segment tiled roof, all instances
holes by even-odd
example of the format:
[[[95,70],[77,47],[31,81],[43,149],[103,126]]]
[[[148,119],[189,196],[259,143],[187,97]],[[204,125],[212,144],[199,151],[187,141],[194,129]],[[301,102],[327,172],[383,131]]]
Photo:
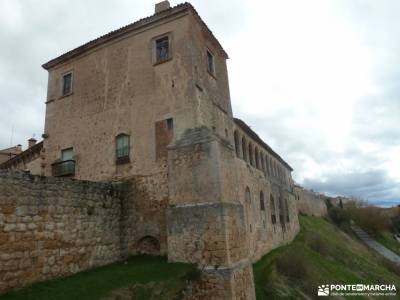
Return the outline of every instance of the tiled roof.
[[[148,25],[152,23],[171,16],[186,10],[191,11],[197,19],[205,31],[208,32],[211,37],[216,43],[220,49],[222,54],[225,58],[229,58],[227,54],[219,42],[191,4],[186,2],[152,15],[148,17],[142,19],[101,36],[59,56],[42,65],[43,68],[47,70],[54,66],[71,58],[78,56],[86,51],[94,48],[109,41],[131,32]]]
[[[245,122],[240,119],[236,118],[234,118],[235,124],[239,127],[246,133],[254,140],[258,143],[269,153],[273,156],[291,171],[293,171],[293,168],[278,155],[275,151],[258,136]]]
[[[14,162],[16,162],[22,159],[30,154],[37,152],[40,152],[43,147],[43,141],[40,142],[32,146],[26,150],[22,152],[8,160],[0,164],[0,169],[6,169],[12,166]]]

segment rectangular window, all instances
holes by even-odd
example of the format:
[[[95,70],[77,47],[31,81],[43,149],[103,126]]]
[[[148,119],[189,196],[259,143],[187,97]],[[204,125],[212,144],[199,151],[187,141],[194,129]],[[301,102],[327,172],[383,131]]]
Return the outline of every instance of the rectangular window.
[[[72,72],[63,75],[63,80],[62,95],[64,96],[68,95],[72,93]]]
[[[117,136],[116,141],[116,160],[117,164],[121,164],[130,162],[129,157],[130,145],[129,136],[125,134],[121,134]]]
[[[163,36],[165,37],[160,38],[155,41],[155,62],[158,63],[168,60],[170,57],[169,41],[169,37],[167,36]]]
[[[170,118],[168,119],[167,120],[167,126],[168,130],[173,130],[173,120],[174,119]]]
[[[215,72],[214,57],[212,53],[208,50],[207,51],[207,68],[208,72],[215,76]]]
[[[73,160],[73,148],[67,148],[69,149],[65,149],[61,151],[61,160],[64,161]]]
[[[51,165],[52,167],[52,175],[55,176],[74,176],[75,172],[75,165],[73,147],[61,150],[61,159],[56,161]]]

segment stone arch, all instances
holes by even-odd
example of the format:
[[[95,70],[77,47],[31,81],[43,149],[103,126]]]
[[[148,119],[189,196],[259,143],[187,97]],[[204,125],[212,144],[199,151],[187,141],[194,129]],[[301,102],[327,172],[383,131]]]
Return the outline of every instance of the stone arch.
[[[260,168],[259,165],[259,158],[258,149],[259,148],[255,147],[255,152],[254,150],[255,154],[255,166],[258,170]]]
[[[251,232],[252,230],[251,221],[250,223],[251,217],[251,193],[249,187],[247,186],[245,190],[245,210],[247,222],[247,226],[249,231]]]
[[[288,202],[287,198],[284,199],[285,203],[285,208],[286,218],[286,222],[288,223],[290,222],[289,209]]]
[[[252,167],[254,165],[253,156],[253,147],[251,142],[249,142],[248,146],[249,162]]]
[[[247,161],[247,155],[246,144],[246,140],[243,136],[242,138],[242,156],[243,160]]]
[[[263,155],[261,151],[260,152],[260,161],[261,169],[265,174],[265,167]]]
[[[160,255],[160,243],[157,238],[156,238],[152,236],[148,235],[139,239],[136,244],[136,250],[138,254],[156,255]]]
[[[272,224],[275,224],[276,222],[276,210],[274,198],[272,194],[270,194],[270,204],[271,216],[271,220]]]
[[[279,209],[279,217],[281,225],[283,226],[285,222],[285,211],[284,204],[283,200],[281,196],[279,196],[279,203],[278,201]]]
[[[236,155],[238,157],[240,157],[240,147],[239,138],[239,134],[237,130],[235,130],[234,133],[234,140]]]
[[[265,209],[264,196],[263,191],[260,191],[260,210],[264,211]]]

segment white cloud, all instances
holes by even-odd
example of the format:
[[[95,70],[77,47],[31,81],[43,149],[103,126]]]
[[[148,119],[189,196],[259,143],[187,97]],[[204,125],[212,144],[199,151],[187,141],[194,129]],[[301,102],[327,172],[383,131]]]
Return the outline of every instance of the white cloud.
[[[368,198],[400,199],[391,185],[400,181],[399,119],[400,113],[400,63],[398,53],[400,42],[400,26],[397,15],[400,5],[398,1],[316,0],[240,0],[206,1],[194,0],[193,4],[232,58],[228,61],[231,95],[235,115],[245,120],[285,159],[295,168],[294,177],[300,182],[340,193],[350,193],[352,188]],[[112,1],[78,0],[43,1],[35,0],[1,0],[0,5],[0,39],[3,43],[0,49],[0,115],[0,148],[8,147],[12,126],[16,127],[14,142],[22,143],[34,133],[39,137],[43,129],[47,74],[39,67],[44,62],[96,37],[153,13],[154,1],[134,2],[127,0]],[[364,188],[371,180],[371,174],[379,174],[373,191]],[[343,175],[352,184],[340,180]],[[171,1],[174,6],[179,1]]]

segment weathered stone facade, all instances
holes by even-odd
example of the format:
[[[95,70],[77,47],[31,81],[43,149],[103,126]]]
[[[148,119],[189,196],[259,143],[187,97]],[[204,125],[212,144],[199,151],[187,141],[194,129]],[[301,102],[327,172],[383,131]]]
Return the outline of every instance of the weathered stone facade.
[[[299,213],[305,214],[306,215],[322,217],[327,216],[327,201],[328,197],[303,188],[303,187],[296,185],[294,187],[295,202]]]
[[[92,267],[110,263],[120,258],[120,225],[121,203],[114,185],[109,184],[41,177],[16,172],[0,171],[0,292],[15,287],[25,286],[32,283],[80,271]]]
[[[62,241],[76,234],[77,221],[91,224],[81,233],[89,237],[92,230],[104,229],[103,235],[92,234],[98,239],[78,239],[82,244],[72,245],[71,249],[89,248],[89,254],[80,261],[81,267],[70,267],[75,271],[115,260],[136,253],[167,254],[170,261],[192,262],[198,264],[202,271],[201,279],[193,294],[193,299],[256,299],[251,264],[272,249],[291,241],[299,230],[299,225],[291,175],[292,168],[242,121],[234,118],[232,113],[226,64],[227,54],[191,5],[187,3],[170,8],[167,2],[157,6],[157,13],[86,44],[45,64],[49,74],[44,140],[45,159],[43,165],[45,176],[66,175],[82,180],[110,182],[123,180],[119,196],[101,196],[115,185],[108,183],[94,183],[93,195],[73,193],[80,185],[92,186],[87,182],[23,176],[21,194],[12,195],[9,185],[0,186],[10,197],[0,197],[4,203],[12,203],[11,214],[27,201],[40,213],[43,205],[43,222],[63,223],[64,230],[59,237]],[[41,242],[41,218],[30,233],[35,242]],[[53,271],[55,276],[69,273],[69,266],[56,259],[62,271]],[[60,198],[63,213],[59,216],[48,211],[50,206],[57,206]],[[2,233],[11,247],[13,243],[4,223]],[[109,197],[111,206],[103,206],[103,197]],[[42,275],[22,284],[51,277]],[[169,50],[155,48],[159,40]],[[165,60],[158,62],[154,58],[163,52]],[[13,230],[23,221],[17,215]],[[36,267],[42,273],[47,262]],[[36,256],[48,255],[45,249]],[[96,229],[97,221],[105,224]],[[125,148],[118,148],[122,139]],[[77,209],[77,215],[67,215]],[[19,285],[7,282],[7,287]],[[2,182],[17,180],[12,177]],[[109,239],[110,230],[115,240]],[[44,193],[46,202],[42,203]]]
[[[45,157],[43,147],[43,142],[36,143],[35,139],[32,138],[28,140],[28,149],[20,152],[4,162],[0,163],[0,169],[8,169],[26,171],[34,175],[43,175],[44,172],[43,167],[44,166],[43,162]]]

